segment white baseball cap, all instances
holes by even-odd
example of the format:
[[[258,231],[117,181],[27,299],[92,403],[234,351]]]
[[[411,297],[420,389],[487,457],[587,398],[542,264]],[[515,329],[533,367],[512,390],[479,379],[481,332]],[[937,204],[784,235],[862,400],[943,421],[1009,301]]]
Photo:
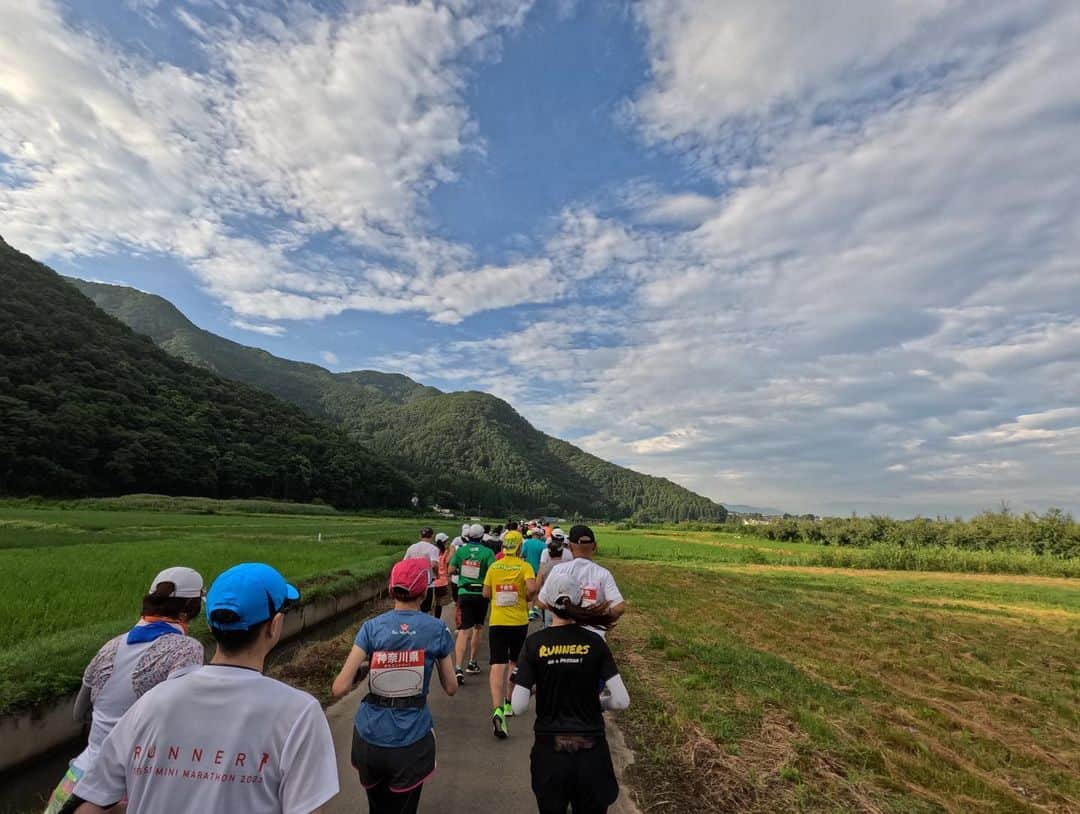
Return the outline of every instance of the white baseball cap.
[[[154,593],[161,583],[170,582],[174,584],[175,588],[170,596],[181,598],[195,598],[204,596],[202,577],[198,572],[190,568],[177,566],[168,568],[160,572],[151,583],[148,593]]]
[[[551,533],[552,538],[559,539],[565,539],[566,535],[564,531],[560,528],[554,528]]]
[[[545,584],[545,589],[550,591],[555,605],[559,605],[561,599],[566,599],[570,605],[577,606],[581,605],[583,595],[581,585],[573,575],[566,573],[560,573],[561,568],[552,572],[548,578],[549,587]]]
[[[468,536],[471,539],[482,539],[485,535],[484,527],[480,524],[474,524],[469,527]]]
[[[450,539],[447,534],[440,532],[435,535],[436,542],[445,542]]]

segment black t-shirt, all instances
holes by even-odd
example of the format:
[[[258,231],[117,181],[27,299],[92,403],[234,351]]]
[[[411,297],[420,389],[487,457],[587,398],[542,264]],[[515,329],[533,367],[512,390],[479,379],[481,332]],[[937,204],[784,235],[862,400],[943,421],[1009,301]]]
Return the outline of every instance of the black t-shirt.
[[[564,733],[599,735],[605,731],[599,695],[601,684],[619,673],[605,640],[595,633],[576,624],[548,628],[529,635],[520,657],[515,684],[529,688],[536,686],[537,717],[534,728],[536,732],[553,734]]]

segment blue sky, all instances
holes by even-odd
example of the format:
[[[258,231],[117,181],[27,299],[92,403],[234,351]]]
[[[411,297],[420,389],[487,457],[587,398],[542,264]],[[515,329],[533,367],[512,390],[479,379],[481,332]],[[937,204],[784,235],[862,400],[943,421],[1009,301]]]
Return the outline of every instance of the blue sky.
[[[805,511],[969,514],[1005,501],[1017,509],[1080,508],[1080,138],[1080,8],[1065,0],[984,3],[965,0],[886,0],[852,9],[844,2],[657,0],[344,0],[329,2],[129,0],[112,4],[0,0],[0,235],[66,274],[135,285],[168,297],[201,327],[284,356],[344,369],[398,370],[445,389],[479,388],[506,398],[536,425],[619,463],[666,476],[720,500]]]

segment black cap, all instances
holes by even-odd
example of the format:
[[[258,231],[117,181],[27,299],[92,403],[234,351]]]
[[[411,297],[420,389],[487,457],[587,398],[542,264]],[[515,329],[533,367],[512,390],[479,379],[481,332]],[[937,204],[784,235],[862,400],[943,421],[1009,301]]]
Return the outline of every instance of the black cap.
[[[589,537],[592,543],[596,543],[596,538],[592,530],[588,526],[582,525],[575,525],[570,529],[568,537],[570,542],[576,545],[582,537]]]

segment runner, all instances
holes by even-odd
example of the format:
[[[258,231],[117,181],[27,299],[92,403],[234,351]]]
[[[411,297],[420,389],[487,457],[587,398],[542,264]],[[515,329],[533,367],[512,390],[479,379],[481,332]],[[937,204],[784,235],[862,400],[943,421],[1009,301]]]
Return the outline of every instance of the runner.
[[[455,554],[459,548],[467,542],[470,524],[466,523],[461,526],[461,534],[451,541],[451,557]],[[459,575],[455,573],[450,575],[452,601],[456,604],[458,601],[458,595]],[[458,609],[456,616],[456,626],[460,627],[460,609]]]
[[[434,592],[434,617],[441,620],[443,607],[451,601],[451,594],[449,578],[449,562],[453,553],[448,543],[448,535],[440,532],[435,537],[435,544],[440,553],[437,565],[437,575],[433,584]],[[453,597],[456,602],[456,590]]]
[[[444,692],[451,697],[457,692],[451,661],[453,641],[445,624],[421,612],[420,604],[428,589],[428,571],[419,559],[407,559],[394,565],[389,583],[395,609],[365,622],[360,628],[353,647],[331,689],[335,697],[341,698],[351,690],[361,668],[369,663],[368,690],[356,714],[351,760],[367,793],[369,814],[415,814],[424,783],[436,769],[436,746],[432,718],[427,702],[431,676],[435,669]]]
[[[188,622],[200,614],[203,594],[203,579],[199,573],[187,567],[173,567],[160,572],[150,584],[149,594],[143,597],[141,619],[131,630],[110,640],[101,648],[85,670],[74,712],[75,721],[83,722],[93,707],[88,744],[70,763],[63,779],[53,792],[45,814],[71,813],[84,801],[72,794],[75,785],[96,760],[106,736],[136,700],[175,671],[203,665],[204,647],[195,639],[187,636]]]
[[[522,542],[520,532],[511,532],[503,541],[504,558],[490,566],[483,584],[483,597],[493,600],[489,632],[490,670],[489,683],[493,707],[492,720],[493,734],[501,739],[508,737],[507,716],[513,714],[510,698],[510,664],[516,662],[528,632],[528,602],[534,599],[536,592],[535,575],[530,565],[518,556]]]
[[[555,619],[553,625],[528,637],[517,670],[512,701],[515,714],[526,713],[534,685],[537,698],[534,746],[531,753],[531,784],[541,814],[566,814],[568,806],[574,814],[603,814],[617,799],[619,790],[606,738],[602,710],[627,709],[630,699],[607,644],[592,628],[609,629],[617,619],[605,602],[584,608],[581,585],[566,569],[558,569],[549,580],[549,595]],[[609,692],[600,698],[595,687],[604,685]]]
[[[561,528],[556,528],[552,530],[551,537],[547,540],[545,550],[542,552],[540,566],[542,568],[550,562],[554,560],[555,565],[561,562],[568,562],[572,560],[573,556],[569,548],[564,547],[566,543],[566,535]]]
[[[490,602],[483,595],[484,580],[495,558],[490,550],[482,544],[484,533],[482,525],[473,524],[468,531],[469,539],[454,555],[450,562],[450,573],[459,575],[458,601],[459,615],[456,638],[454,666],[458,685],[464,685],[464,674],[477,674],[481,672],[477,658],[484,623]],[[462,666],[468,646],[469,660],[463,671]]]
[[[582,587],[584,607],[608,602],[610,611],[617,620],[625,611],[625,602],[610,571],[592,561],[597,549],[596,537],[588,526],[576,525],[570,529],[569,538],[573,561],[557,564],[549,575],[549,580],[556,574],[565,572],[574,576]],[[550,610],[554,599],[546,585],[539,593],[539,604]],[[600,627],[593,630],[603,637],[605,632]]]
[[[560,563],[572,561],[573,557],[569,549],[565,547],[566,535],[561,529],[555,528],[552,532],[552,536],[541,555],[541,563],[538,578],[538,591],[542,591],[543,585],[553,568]],[[553,620],[550,610],[542,610],[545,627],[550,626]],[[541,606],[539,600],[536,605]]]
[[[429,587],[420,609],[425,613],[429,613],[432,609],[434,602],[434,583],[436,579],[440,551],[434,543],[435,531],[430,527],[423,527],[420,532],[420,540],[409,547],[406,551],[403,559],[420,558],[429,561]]]
[[[540,534],[535,533],[528,536],[524,541],[522,547],[522,558],[528,562],[536,574],[540,574],[542,555],[546,548]],[[540,615],[540,610],[536,607],[535,600],[530,602],[529,615],[529,622],[537,619]]]
[[[484,525],[484,534],[482,540],[483,544],[491,550],[494,555],[498,556],[502,550],[502,543],[498,536],[492,532],[490,525]]]
[[[274,814],[315,812],[339,791],[336,759],[329,726],[318,701],[310,695],[262,675],[265,659],[280,639],[286,610],[300,595],[277,571],[263,563],[243,563],[224,572],[214,581],[206,597],[206,615],[218,648],[210,664],[162,683],[145,693],[115,726],[102,745],[99,759],[76,786],[75,793],[87,800],[77,814],[98,814],[127,796],[127,814],[233,814]]]

